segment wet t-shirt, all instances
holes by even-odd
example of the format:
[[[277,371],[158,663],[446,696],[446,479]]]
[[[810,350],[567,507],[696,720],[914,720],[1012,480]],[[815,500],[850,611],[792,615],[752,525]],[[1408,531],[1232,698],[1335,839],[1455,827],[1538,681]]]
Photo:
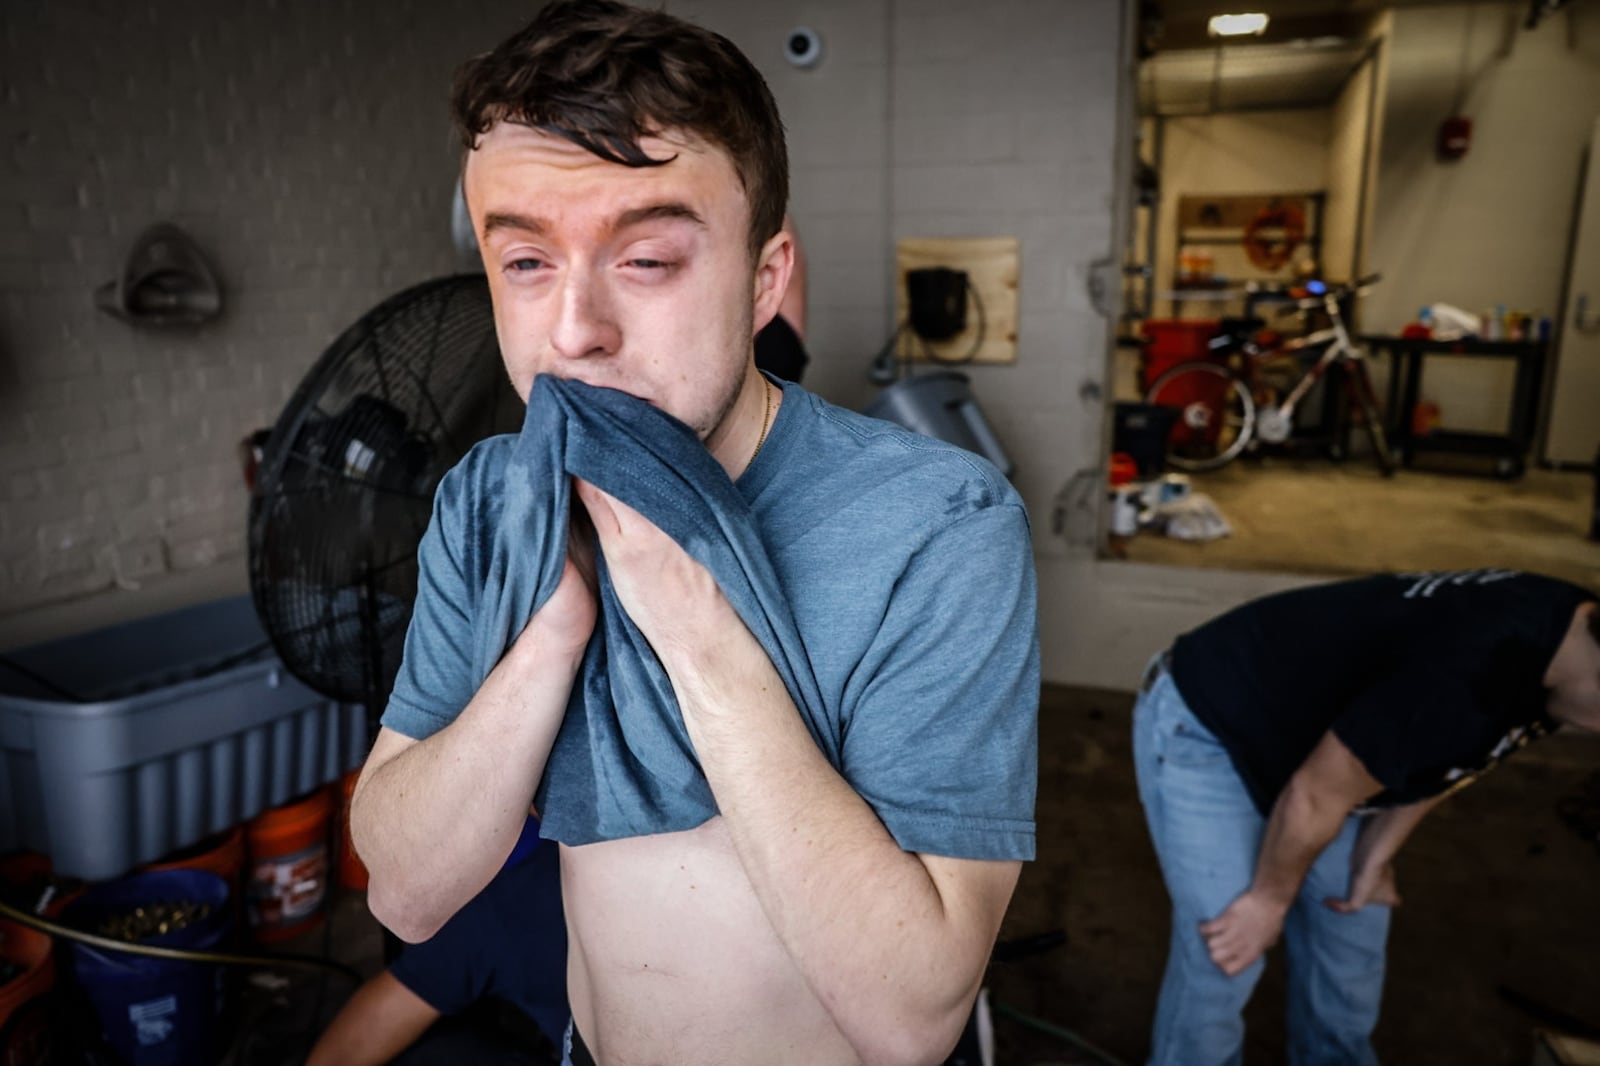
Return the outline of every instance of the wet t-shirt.
[[[960,858],[1031,859],[1034,853],[1039,659],[1035,579],[1028,520],[1020,497],[992,465],[964,450],[843,409],[789,383],[762,449],[734,485],[741,521],[753,523],[760,542],[750,547],[799,636],[797,646],[784,649],[815,683],[804,714],[822,751],[905,850]],[[516,437],[496,437],[478,444],[442,482],[419,554],[421,580],[402,665],[382,723],[417,740],[446,727],[470,700],[505,644],[503,631],[488,646],[496,657],[484,658],[482,622],[538,554],[504,519]],[[717,812],[697,763],[680,783],[655,769],[695,759],[680,720],[645,720],[658,713],[647,692],[625,707],[587,673],[577,683],[538,796],[544,835],[571,845],[693,828]],[[623,727],[602,736],[593,725],[616,719]],[[615,450],[635,447],[618,433]]]

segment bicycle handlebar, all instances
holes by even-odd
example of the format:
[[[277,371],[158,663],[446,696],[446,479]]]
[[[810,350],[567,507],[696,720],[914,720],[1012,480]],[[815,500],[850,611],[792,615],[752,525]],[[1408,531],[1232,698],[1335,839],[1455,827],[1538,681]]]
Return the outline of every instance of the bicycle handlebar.
[[[1374,273],[1355,281],[1332,286],[1319,279],[1309,280],[1304,287],[1310,296],[1306,298],[1322,299],[1331,296],[1337,299],[1341,299],[1353,293],[1359,293],[1369,288],[1381,280],[1381,274]]]
[[[1373,273],[1354,282],[1330,287],[1321,281],[1311,281],[1306,287],[1312,294],[1294,301],[1297,310],[1306,310],[1324,307],[1331,300],[1337,305],[1352,296],[1364,295],[1369,288],[1381,280],[1381,274]]]

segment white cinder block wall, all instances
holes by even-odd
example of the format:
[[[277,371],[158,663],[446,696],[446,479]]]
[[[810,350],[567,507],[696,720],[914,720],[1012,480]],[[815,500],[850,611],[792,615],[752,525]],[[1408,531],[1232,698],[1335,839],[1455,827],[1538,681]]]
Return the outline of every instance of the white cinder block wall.
[[[1015,366],[973,368],[980,400],[1019,464],[1018,482],[1036,515],[1041,551],[1049,547],[1048,502],[1069,473],[1098,456],[1107,345],[1106,322],[1088,306],[1087,268],[1112,249],[1112,183],[1121,9],[1116,0],[1062,4],[1053,0],[1004,0],[979,6],[959,0],[669,0],[667,8],[727,35],[753,58],[770,82],[786,122],[791,159],[793,212],[809,259],[811,353],[807,385],[838,403],[862,408],[876,392],[866,378],[867,365],[894,329],[894,241],[913,236],[1014,236],[1021,240],[1019,359]],[[781,56],[787,32],[800,25],[817,30],[824,43],[823,60],[812,69],[794,69]],[[1076,397],[1084,384],[1092,389],[1087,401]]]
[[[326,5],[260,0],[220,8],[193,0],[143,10],[97,1],[33,6],[6,18],[0,62],[5,102],[0,316],[0,648],[138,614],[215,590],[242,591],[244,502],[233,446],[249,430],[268,423],[320,350],[362,311],[406,285],[454,269],[445,220],[455,162],[443,102],[450,69],[524,19],[531,5],[499,0]],[[899,236],[1016,235],[1022,246],[1018,364],[974,371],[979,398],[1019,463],[1018,483],[1034,516],[1046,678],[1127,688],[1150,650],[1209,614],[1290,579],[1107,563],[1051,533],[1051,498],[1074,472],[1099,466],[1110,330],[1088,301],[1089,268],[1114,248],[1115,165],[1125,10],[1113,0],[668,0],[667,7],[731,36],[769,77],[789,127],[796,216],[811,259],[811,387],[839,403],[859,407],[873,395],[863,370],[893,326],[893,242]],[[229,291],[225,319],[197,333],[143,333],[92,310],[91,289],[112,277],[123,249],[141,227],[160,218],[184,224],[210,254]],[[827,55],[814,71],[794,71],[780,56],[784,31],[803,23],[823,34]]]
[[[245,496],[235,444],[251,430],[271,423],[292,388],[326,345],[368,307],[410,284],[453,270],[447,212],[456,159],[444,106],[452,65],[525,16],[527,4],[479,2],[471,20],[456,6],[417,0],[364,4],[257,0],[225,5],[183,0],[144,5],[83,0],[9,6],[0,28],[0,190],[0,615],[89,595],[135,607],[142,594],[194,577],[234,592],[243,589]],[[198,330],[160,330],[130,326],[93,308],[93,289],[116,276],[128,246],[144,227],[160,220],[182,225],[208,256],[226,291],[223,317]],[[34,634],[8,631],[14,644]]]
[[[1377,331],[1397,331],[1425,305],[1443,301],[1480,314],[1496,305],[1559,319],[1584,159],[1600,104],[1600,7],[1578,4],[1546,16],[1535,30],[1524,30],[1527,5],[1499,3],[1396,9],[1392,16],[1373,225],[1366,266],[1385,275],[1367,302],[1363,325]],[[1451,429],[1504,433],[1514,381],[1513,367],[1505,360],[1434,360],[1424,376],[1423,398],[1440,404],[1444,424]],[[1440,162],[1434,152],[1440,122],[1458,111],[1473,120],[1471,150],[1459,161]]]

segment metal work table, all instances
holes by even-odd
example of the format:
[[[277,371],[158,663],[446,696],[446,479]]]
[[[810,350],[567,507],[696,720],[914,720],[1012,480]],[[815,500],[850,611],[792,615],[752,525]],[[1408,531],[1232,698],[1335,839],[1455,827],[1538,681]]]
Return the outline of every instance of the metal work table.
[[[1494,476],[1509,479],[1522,476],[1531,449],[1547,345],[1543,342],[1415,339],[1371,334],[1360,339],[1372,352],[1388,351],[1393,369],[1389,382],[1387,407],[1391,441],[1406,467],[1412,466],[1414,457],[1420,452],[1445,452],[1483,456],[1492,460]],[[1513,359],[1517,367],[1505,434],[1441,430],[1425,434],[1413,433],[1413,415],[1420,397],[1424,364],[1429,355],[1475,358]]]

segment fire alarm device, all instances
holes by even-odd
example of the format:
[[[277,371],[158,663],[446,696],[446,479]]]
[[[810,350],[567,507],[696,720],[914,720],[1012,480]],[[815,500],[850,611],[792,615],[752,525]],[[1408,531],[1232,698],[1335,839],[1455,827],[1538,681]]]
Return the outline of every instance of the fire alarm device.
[[[1444,120],[1439,129],[1437,149],[1439,157],[1444,160],[1456,160],[1464,156],[1470,147],[1472,126],[1472,119],[1455,115]]]

